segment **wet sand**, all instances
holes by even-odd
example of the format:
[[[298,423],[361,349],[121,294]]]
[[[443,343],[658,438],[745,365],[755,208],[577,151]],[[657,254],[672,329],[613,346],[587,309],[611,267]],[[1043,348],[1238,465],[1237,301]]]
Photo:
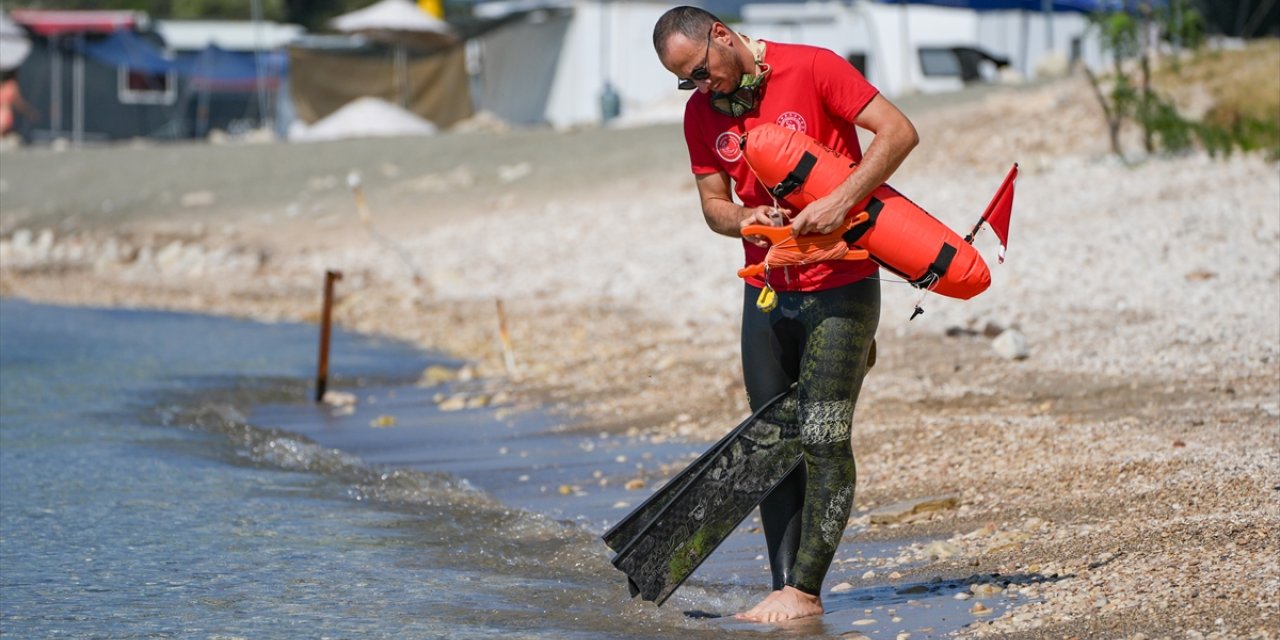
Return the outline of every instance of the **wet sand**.
[[[903,285],[885,284],[879,361],[866,383],[853,430],[859,471],[856,513],[826,587],[868,589],[1001,575],[1036,579],[1022,607],[972,615],[974,637],[1276,637],[1280,630],[1280,305],[1280,172],[1258,156],[1144,158],[1127,167],[1107,156],[1105,130],[1082,82],[1068,81],[1036,89],[991,92],[941,107],[906,103],[924,141],[891,182],[956,229],[971,225],[1013,160],[1022,162],[1008,262],[993,266],[993,289],[969,303],[927,297],[924,316],[907,323],[916,294]],[[499,381],[510,397],[547,406],[567,433],[637,438],[654,446],[712,441],[746,414],[737,353],[740,247],[703,226],[676,125],[632,130],[453,135],[430,139],[259,146],[189,146],[5,152],[0,180],[0,293],[51,302],[171,308],[272,319],[315,319],[324,268],[343,270],[335,318],[346,328],[404,338],[470,360],[468,375]],[[900,524],[872,525],[867,512],[894,502],[940,494],[957,496],[958,506]],[[638,500],[679,466],[669,463],[605,475]],[[494,300],[507,309],[517,371],[509,377],[499,345]],[[346,178],[360,171],[376,234],[361,222]],[[1028,357],[1008,360],[992,347],[1007,329],[1026,337]],[[857,544],[882,542],[885,550],[857,557]],[[988,235],[978,245],[993,264],[995,249]]]

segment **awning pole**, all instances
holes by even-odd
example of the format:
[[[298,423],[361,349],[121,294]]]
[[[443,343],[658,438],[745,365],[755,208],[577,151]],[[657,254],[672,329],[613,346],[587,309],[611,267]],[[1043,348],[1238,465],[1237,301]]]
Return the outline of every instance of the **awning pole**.
[[[251,5],[252,18],[254,26],[254,52],[256,85],[258,97],[259,119],[259,128],[271,129],[272,119],[268,111],[268,101],[266,95],[266,89],[263,72],[263,66],[261,40],[261,27],[262,15],[261,0],[252,0]]]
[[[82,33],[77,36],[78,44],[73,65],[73,145],[79,147],[83,143],[84,123],[84,99],[85,65],[83,53],[84,37]]]
[[[60,132],[62,121],[62,65],[61,52],[57,44],[58,40],[57,36],[51,36],[47,42],[47,46],[50,63],[51,89],[50,122],[51,134],[55,139]]]

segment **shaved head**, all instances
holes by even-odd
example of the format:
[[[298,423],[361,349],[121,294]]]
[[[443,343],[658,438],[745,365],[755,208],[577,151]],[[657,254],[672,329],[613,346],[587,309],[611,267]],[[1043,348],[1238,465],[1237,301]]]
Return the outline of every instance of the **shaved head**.
[[[667,44],[671,37],[677,33],[683,35],[687,39],[695,42],[705,38],[712,25],[721,21],[714,15],[700,8],[689,6],[681,6],[672,9],[663,14],[655,25],[653,36],[653,43],[656,51],[660,58],[665,56]]]

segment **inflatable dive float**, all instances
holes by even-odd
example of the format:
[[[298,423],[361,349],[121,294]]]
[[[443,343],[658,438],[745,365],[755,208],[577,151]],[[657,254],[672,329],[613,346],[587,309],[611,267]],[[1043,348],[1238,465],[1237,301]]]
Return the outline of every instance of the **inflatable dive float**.
[[[748,226],[742,234],[767,236],[781,252],[771,251],[764,263],[749,266],[738,272],[744,278],[769,268],[832,259],[863,259],[867,256],[916,287],[954,298],[969,299],[985,291],[991,283],[991,274],[983,258],[972,244],[886,183],[852,209],[844,226],[831,234],[797,237],[787,245],[790,227]],[[827,147],[807,135],[773,123],[765,123],[744,134],[742,144],[745,161],[772,195],[796,211],[831,192],[857,169],[855,161]]]

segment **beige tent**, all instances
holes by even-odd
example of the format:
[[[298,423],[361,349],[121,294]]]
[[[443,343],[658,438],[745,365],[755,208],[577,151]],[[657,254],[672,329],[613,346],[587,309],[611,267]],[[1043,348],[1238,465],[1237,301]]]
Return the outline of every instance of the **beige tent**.
[[[311,125],[359,97],[372,96],[397,104],[443,129],[470,117],[473,113],[463,47],[455,46],[430,54],[407,54],[403,70],[406,82],[398,83],[392,78],[393,63],[386,50],[309,48],[304,41],[289,48],[291,91],[298,118]]]
[[[397,104],[443,128],[470,117],[473,111],[462,43],[454,36],[448,24],[426,13],[408,0],[383,0],[367,7],[335,18],[329,23],[338,31],[362,36],[375,46],[351,48],[308,47],[305,41],[290,48],[291,88],[298,116],[310,124],[328,115],[357,97],[372,96]]]
[[[430,51],[442,49],[456,43],[448,24],[422,11],[419,7],[408,0],[382,0],[372,5],[337,17],[330,21],[331,26],[340,32],[363,35],[373,41],[392,47],[393,55],[392,79],[396,86],[397,98],[401,106],[407,107],[406,96],[410,89],[407,67],[409,50]]]

